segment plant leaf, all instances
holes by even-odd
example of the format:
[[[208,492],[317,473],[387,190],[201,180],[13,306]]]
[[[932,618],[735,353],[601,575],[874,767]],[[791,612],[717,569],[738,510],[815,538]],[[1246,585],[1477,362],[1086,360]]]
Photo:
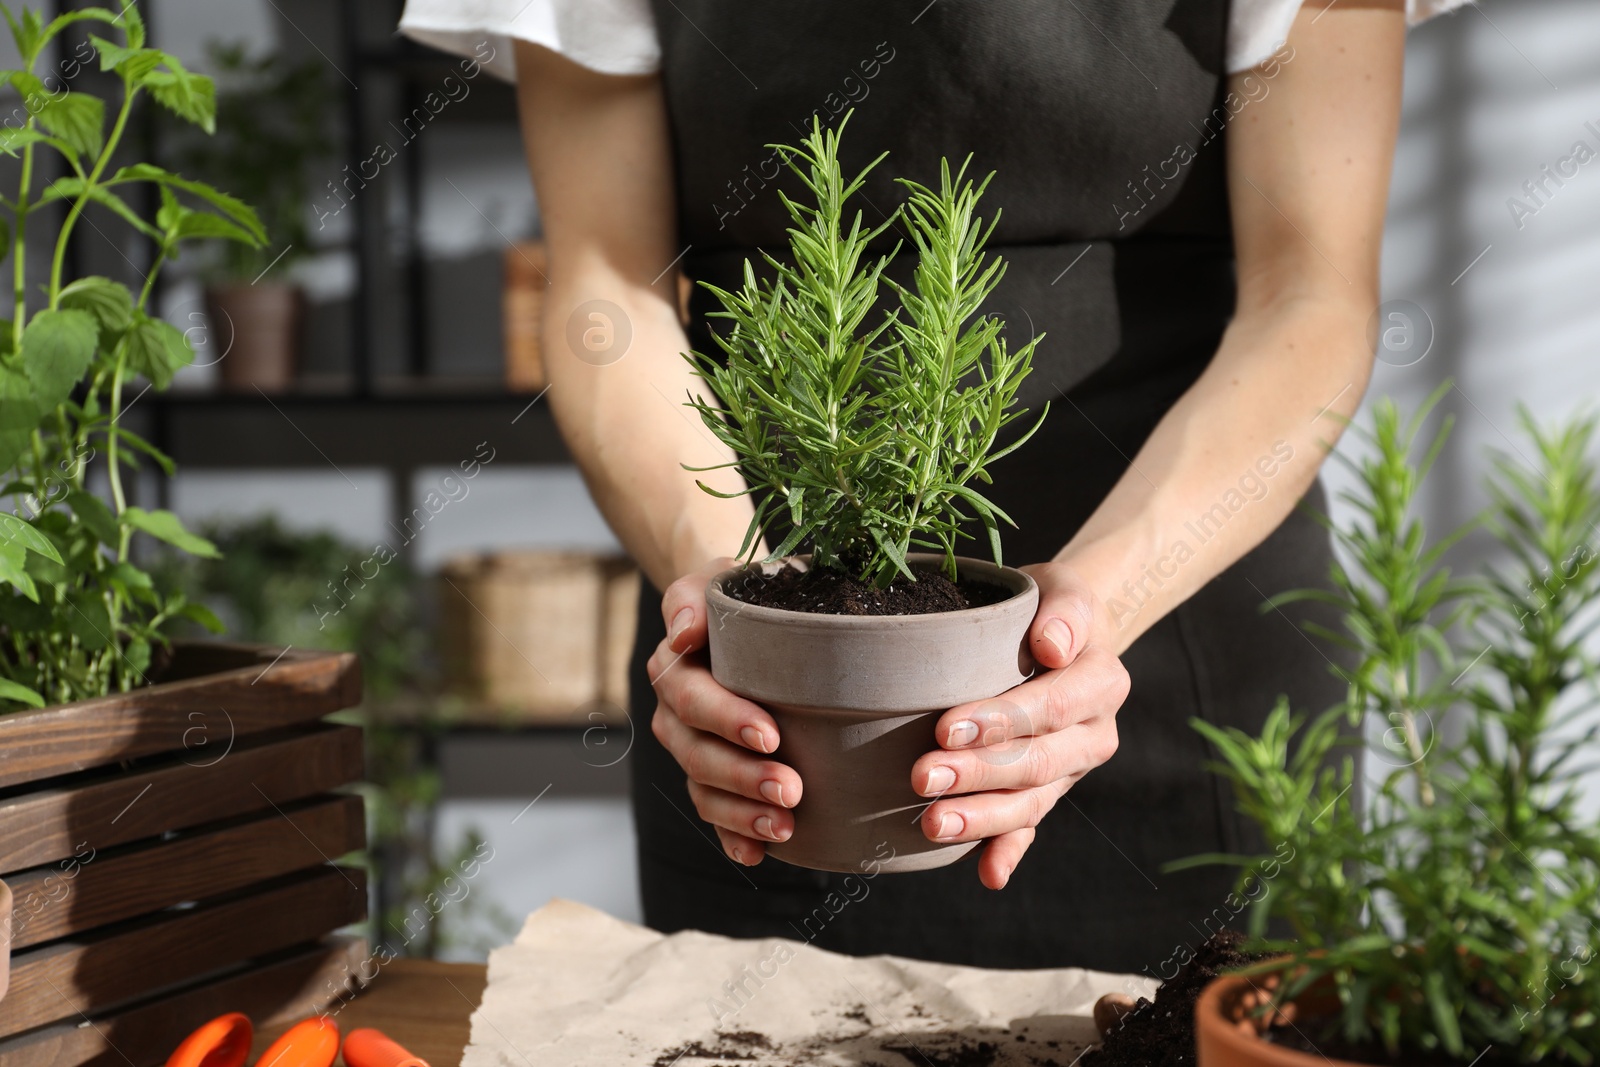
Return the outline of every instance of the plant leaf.
[[[38,553],[58,563],[64,562],[55,545],[31,523],[17,515],[7,512],[0,512],[0,543],[20,545],[23,549]]]
[[[42,708],[45,704],[44,697],[34,690],[10,679],[0,678],[0,699],[8,699],[25,705],[31,708]]]
[[[0,367],[0,468],[10,468],[29,447],[32,433],[40,420],[40,411],[34,399],[33,388],[27,377],[19,370],[8,367]]]
[[[21,367],[34,388],[36,406],[46,411],[53,409],[69,396],[93,360],[99,335],[97,319],[86,311],[72,309],[46,310],[35,313],[22,335]]]
[[[97,276],[86,276],[70,283],[62,289],[59,303],[64,308],[81,310],[94,316],[99,323],[102,342],[110,336],[122,333],[131,323],[134,310],[133,298],[127,287],[108,278]]]
[[[112,509],[93,494],[73,488],[66,495],[66,501],[81,523],[90,530],[102,544],[116,546],[120,539],[120,528]]]
[[[161,390],[167,387],[178,370],[192,362],[193,352],[186,337],[174,327],[164,321],[147,317],[141,312],[135,312],[135,323],[126,336],[126,348],[129,368],[148,377],[156,389]]]
[[[104,144],[104,101],[88,92],[69,92],[61,96],[47,98],[36,114],[37,122],[82,156],[92,159],[98,156]]]
[[[123,511],[121,518],[123,523],[157,538],[193,555],[211,559],[220,558],[220,554],[213,543],[185,529],[177,515],[167,510],[148,511],[136,506],[130,506]]]

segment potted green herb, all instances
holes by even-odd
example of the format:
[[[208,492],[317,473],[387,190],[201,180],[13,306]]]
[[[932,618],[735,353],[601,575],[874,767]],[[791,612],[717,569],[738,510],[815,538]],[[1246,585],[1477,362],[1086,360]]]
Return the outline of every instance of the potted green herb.
[[[870,230],[847,206],[867,171],[845,180],[838,159],[838,134],[817,124],[799,147],[777,146],[813,201],[783,200],[793,220],[789,261],[768,256],[761,277],[749,262],[738,293],[713,288],[729,328],[715,336],[723,358],[696,352],[692,363],[717,399],[690,398],[705,423],[734,453],[756,508],[740,554],[753,561],[766,534],[779,541],[762,567],[751,562],[718,576],[709,587],[711,670],[721,685],[770,709],[783,739],[777,756],[795,768],[807,785],[791,839],[768,850],[788,862],[821,869],[855,870],[890,846],[895,856],[883,869],[916,870],[951,863],[973,847],[928,842],[912,814],[925,802],[911,791],[910,772],[916,757],[937,747],[932,727],[948,707],[997,695],[1025,680],[1020,651],[1039,596],[1029,576],[1002,566],[998,526],[1011,520],[978,491],[989,465],[1024,442],[1032,429],[1002,447],[1000,434],[1023,414],[1014,403],[1038,338],[1012,350],[1001,322],[978,312],[1005,269],[1001,259],[983,255],[989,226],[975,214],[983,188],[944,164],[938,189],[901,179],[909,197],[890,219]],[[870,244],[896,222],[909,232],[918,258],[910,287],[884,277],[895,250],[875,256]],[[959,557],[956,548],[974,524],[986,531],[994,563]],[[877,307],[883,289],[895,300],[887,315]],[[808,542],[809,556],[787,558]]]
[[[301,289],[289,279],[289,269],[312,252],[309,218],[309,167],[331,154],[329,87],[320,59],[292,63],[275,53],[251,59],[243,43],[211,43],[208,59],[217,76],[216,134],[204,137],[191,127],[178,125],[168,136],[168,154],[185,173],[230,191],[258,209],[265,229],[273,238],[273,247],[266,249],[224,240],[203,273],[209,326],[208,357],[217,361],[224,388],[281,391],[291,386],[298,368],[304,299]]]
[[[171,461],[128,428],[123,417],[148,389],[163,390],[194,355],[184,335],[147,311],[157,273],[192,239],[221,238],[260,248],[266,235],[253,209],[231,195],[142,161],[113,166],[138,103],[147,98],[204,130],[214,123],[212,83],[148,44],[138,8],[125,0],[119,11],[82,7],[50,20],[1,6],[22,64],[0,76],[20,96],[25,122],[0,129],[0,150],[19,159],[16,192],[1,201],[0,235],[9,253],[12,319],[0,323],[0,554],[0,872],[20,888],[7,930],[12,982],[0,1007],[0,1039],[63,1019],[86,1017],[316,938],[365,915],[361,875],[327,869],[319,853],[338,856],[362,846],[360,799],[325,794],[361,776],[360,730],[316,721],[357,701],[361,685],[355,656],[217,645],[174,646],[166,634],[180,618],[216,627],[214,615],[182,594],[161,589],[135,553],[155,540],[192,555],[214,556],[213,544],[185,529],[176,514],[131,503],[129,472],[150,463],[170,473]],[[68,277],[68,243],[88,212],[110,212],[150,239],[155,255],[136,292],[111,277]],[[109,101],[37,72],[64,29],[79,24],[118,94]],[[156,1030],[181,1032],[196,1009],[192,999],[173,1008],[161,1001],[139,1011],[166,1012]],[[133,209],[128,192],[153,189],[159,206],[151,218]],[[189,946],[181,953],[151,952],[151,941]],[[41,179],[50,155],[61,178]],[[242,912],[276,919],[246,923]]]
[[[1419,484],[1446,437],[1442,431],[1414,467],[1411,456],[1422,413],[1407,423],[1387,401],[1376,408],[1371,457],[1359,463],[1358,517],[1336,534],[1351,567],[1336,566],[1331,600],[1344,611],[1343,633],[1327,633],[1354,651],[1348,702],[1309,720],[1278,707],[1259,738],[1195,723],[1216,746],[1243,812],[1259,825],[1270,848],[1293,851],[1251,913],[1254,934],[1275,917],[1294,935],[1256,943],[1274,957],[1209,985],[1196,1008],[1200,1067],[1345,1063],[1590,1064],[1600,1053],[1600,996],[1590,967],[1600,913],[1600,832],[1579,811],[1579,781],[1596,732],[1592,655],[1586,648],[1600,575],[1590,540],[1600,519],[1600,486],[1592,456],[1594,419],[1545,432],[1523,416],[1536,461],[1497,460],[1486,524],[1498,540],[1506,564],[1470,581],[1450,577],[1442,556],[1464,531],[1430,542],[1412,510]],[[1380,717],[1367,768],[1378,775],[1364,812],[1353,800],[1356,754],[1341,750],[1341,718]],[[1256,878],[1255,857],[1224,857]]]

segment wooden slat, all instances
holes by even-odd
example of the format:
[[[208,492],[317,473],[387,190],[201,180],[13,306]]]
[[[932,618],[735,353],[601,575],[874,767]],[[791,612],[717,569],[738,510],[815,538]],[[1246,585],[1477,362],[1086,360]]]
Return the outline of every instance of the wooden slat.
[[[367,955],[364,941],[336,936],[314,946],[275,956],[248,967],[96,1018],[90,1027],[79,1016],[22,1036],[0,1041],[0,1063],[8,1067],[154,1067],[163,1063],[183,1037],[204,1022],[228,1011],[243,1011],[261,1026],[287,1023],[320,1011],[334,999],[349,974],[358,972]]]
[[[318,718],[361,702],[360,664],[353,654],[290,650],[274,662],[283,650],[256,646],[194,644],[178,646],[168,674],[178,679],[110,696],[42,709],[13,712],[0,718],[0,788],[62,775],[164,752],[185,752],[192,763],[210,762],[226,750],[230,740]]]
[[[56,862],[76,854],[84,843],[96,850],[277,805],[327,791],[361,778],[363,767],[362,736],[357,726],[317,726],[283,738],[255,739],[237,744],[227,757],[213,765],[197,767],[176,758],[112,775],[92,775],[80,782],[15,796],[0,802],[0,873]]]
[[[83,938],[61,941],[15,955],[11,961],[11,986],[0,1005],[0,1036],[9,1036],[60,1020],[93,1013],[269,952],[313,940],[366,916],[365,872],[329,866],[258,892],[113,927]]]
[[[202,900],[296,871],[316,866],[366,845],[362,798],[343,796],[316,801],[308,806],[289,806],[253,819],[164,839],[88,854],[85,861],[65,861],[6,877],[13,892],[12,951],[186,902]]]

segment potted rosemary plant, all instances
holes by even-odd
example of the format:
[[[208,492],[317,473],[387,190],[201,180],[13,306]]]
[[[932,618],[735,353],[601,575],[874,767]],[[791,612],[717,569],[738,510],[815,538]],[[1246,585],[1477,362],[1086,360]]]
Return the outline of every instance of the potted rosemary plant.
[[[190,555],[214,556],[212,543],[186,530],[175,514],[131,503],[129,472],[147,462],[171,472],[171,461],[127,426],[123,416],[147,389],[162,390],[194,356],[184,335],[146,309],[157,273],[191,239],[222,238],[259,248],[266,237],[255,211],[232,195],[144,162],[113,166],[139,101],[151,101],[205,130],[214,123],[212,83],[148,43],[137,6],[125,0],[118,11],[80,7],[50,20],[0,4],[22,65],[0,76],[20,97],[19,124],[0,129],[0,150],[20,160],[0,234],[10,253],[12,318],[0,326],[0,567],[0,870],[17,897],[5,914],[11,981],[0,1007],[0,1062],[10,1062],[18,1034],[34,1055],[69,1065],[102,1053],[96,1015],[164,992],[125,1018],[130,1032],[180,1033],[207,1004],[189,995],[195,982],[292,946],[305,946],[366,914],[360,876],[324,866],[322,857],[355,851],[364,839],[360,799],[324,794],[361,776],[361,731],[316,721],[359,700],[359,669],[352,655],[200,644],[175,647],[165,634],[181,618],[217,627],[215,616],[180,593],[165,591],[139,563],[139,550],[158,540]],[[154,260],[134,291],[110,276],[68,277],[68,244],[89,211],[113,214],[151,240]],[[74,85],[67,63],[80,63],[90,47],[119,93],[108,101]],[[55,73],[39,73],[57,38],[72,25],[89,31],[86,44]],[[282,981],[239,990],[248,1011],[270,1014]],[[313,971],[350,947],[329,944],[292,953]],[[119,1053],[152,1063],[160,1055],[119,1031]],[[149,218],[124,197],[136,188],[153,189],[158,209]],[[80,1014],[91,1028],[28,1033]]]
[[[1011,349],[1001,322],[978,311],[1005,271],[1001,259],[983,253],[992,226],[975,215],[984,186],[944,163],[937,189],[901,178],[908,199],[882,226],[869,229],[849,206],[867,171],[846,180],[838,158],[839,132],[815,126],[799,147],[777,146],[811,201],[783,200],[793,220],[788,260],[769,256],[760,274],[749,262],[739,292],[712,288],[729,328],[715,336],[722,355],[692,353],[693,366],[716,398],[690,398],[706,425],[733,451],[755,506],[741,554],[748,562],[715,578],[708,589],[711,666],[720,685],[766,706],[779,724],[782,758],[807,782],[791,839],[768,850],[787,862],[820,869],[857,870],[889,844],[895,855],[882,869],[915,870],[952,863],[974,845],[935,845],[924,837],[911,813],[925,803],[910,787],[915,758],[935,748],[934,721],[949,706],[997,695],[1024,680],[1022,644],[1039,596],[1029,576],[1002,566],[998,526],[1011,520],[979,491],[988,467],[1027,439],[1030,428],[1002,446],[1001,434],[1024,414],[1014,403],[1038,338]],[[909,287],[889,280],[884,272],[899,249],[874,255],[872,242],[897,222],[910,234],[918,260]],[[957,556],[957,546],[974,526],[986,532],[993,563]],[[778,542],[758,565],[764,537]]]
[[[1347,703],[1310,719],[1279,706],[1257,738],[1195,722],[1215,745],[1243,812],[1259,825],[1269,846],[1293,854],[1250,913],[1253,934],[1275,918],[1294,936],[1256,942],[1272,958],[1211,983],[1196,1006],[1200,1066],[1369,1064],[1590,1064],[1600,1055],[1600,996],[1591,967],[1600,914],[1600,833],[1579,808],[1579,777],[1597,731],[1594,659],[1584,642],[1593,629],[1600,571],[1591,541],[1600,518],[1592,417],[1545,431],[1523,416],[1534,462],[1499,457],[1491,483],[1494,503],[1482,520],[1503,549],[1504,566],[1468,580],[1451,577],[1441,557],[1465,530],[1430,542],[1412,509],[1419,483],[1444,442],[1447,425],[1413,466],[1414,443],[1427,407],[1409,422],[1387,402],[1377,406],[1354,522],[1336,533],[1351,567],[1335,567],[1332,600],[1344,611],[1343,633],[1327,633],[1355,652]],[[1379,717],[1366,773],[1377,780],[1363,811],[1353,799],[1359,763],[1340,745],[1340,720]],[[1260,877],[1255,857],[1222,857],[1241,866],[1245,880]]]

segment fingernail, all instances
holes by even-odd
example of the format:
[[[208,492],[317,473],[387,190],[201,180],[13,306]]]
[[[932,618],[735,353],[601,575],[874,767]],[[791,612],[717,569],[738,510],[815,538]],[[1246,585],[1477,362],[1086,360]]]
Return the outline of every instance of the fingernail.
[[[767,816],[760,816],[754,822],[754,828],[759,835],[774,841],[784,841],[790,836],[790,832],[786,830],[782,831],[775,830],[772,820]]]
[[[742,865],[746,866],[742,850],[736,846],[731,849],[731,856],[734,861]]]
[[[774,780],[763,780],[759,786],[759,790],[763,797],[771,803],[780,807],[788,807],[784,800],[782,784]]]
[[[948,745],[958,747],[970,744],[976,740],[979,734],[979,728],[975,722],[968,720],[961,720],[952,725],[948,731]]]
[[[1001,872],[1000,883],[998,888],[1003,889],[1007,886],[1014,869],[1012,868],[1006,868]]]
[[[1071,647],[1072,637],[1070,629],[1058,618],[1052,618],[1045,625],[1042,632],[1043,639],[1054,646],[1059,656],[1064,659],[1068,654]]]
[[[759,730],[752,726],[746,726],[740,729],[739,735],[742,741],[749,747],[765,754],[771,751],[767,746],[765,735]]]
[[[668,637],[669,644],[676,649],[677,638],[686,630],[693,621],[694,613],[692,607],[686,607],[679,610],[674,616],[670,625]]]
[[[940,765],[934,767],[928,772],[923,792],[927,794],[937,794],[949,790],[955,783],[955,772],[947,766]]]
[[[955,837],[962,833],[965,825],[963,817],[955,812],[948,812],[941,815],[939,824],[936,834],[936,838],[941,840]]]

